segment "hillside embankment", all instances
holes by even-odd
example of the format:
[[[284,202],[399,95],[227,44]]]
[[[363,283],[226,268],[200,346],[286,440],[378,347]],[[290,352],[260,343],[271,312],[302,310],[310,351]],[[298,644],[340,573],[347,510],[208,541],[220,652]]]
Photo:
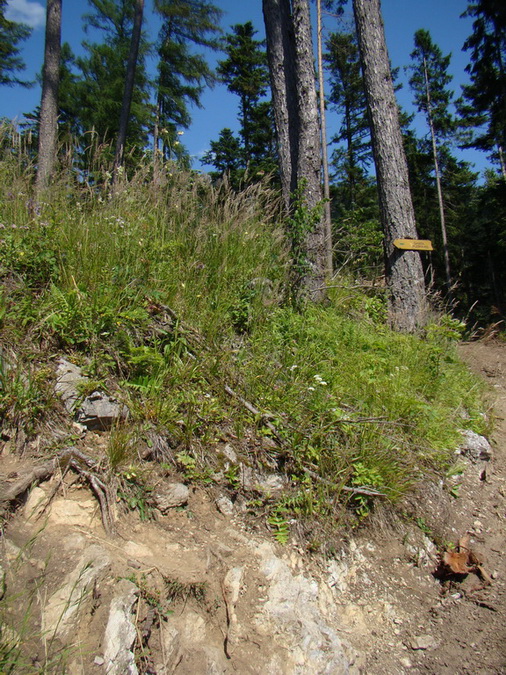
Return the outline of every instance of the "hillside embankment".
[[[506,345],[496,342],[462,344],[460,356],[489,383],[496,420],[491,452],[461,455],[461,469],[450,477],[452,488],[428,481],[406,499],[396,516],[381,510],[371,516],[373,524],[337,542],[332,557],[308,553],[295,538],[283,546],[275,542],[261,521],[255,521],[240,494],[232,502],[224,491],[212,486],[184,485],[168,466],[153,488],[160,498],[152,520],[142,520],[142,509],[113,513],[114,527],[108,533],[98,489],[86,477],[97,468],[86,463],[90,457],[100,459],[109,440],[108,432],[86,431],[77,439],[73,454],[46,475],[33,473],[42,464],[34,447],[20,456],[12,442],[3,438],[0,471],[4,493],[32,473],[34,487],[20,496],[4,526],[1,544],[2,566],[2,673],[134,674],[247,673],[363,673],[369,675],[458,673],[495,675],[506,672],[506,559],[504,555],[506,486]],[[452,574],[440,564],[445,552],[466,567],[461,574]]]

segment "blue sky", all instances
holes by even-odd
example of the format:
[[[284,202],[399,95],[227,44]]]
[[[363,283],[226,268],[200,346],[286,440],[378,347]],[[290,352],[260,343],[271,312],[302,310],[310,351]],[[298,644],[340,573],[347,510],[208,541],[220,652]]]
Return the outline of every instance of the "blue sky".
[[[460,95],[460,84],[467,82],[467,76],[464,69],[468,62],[468,54],[461,51],[463,43],[472,31],[471,20],[458,18],[467,7],[467,0],[381,0],[390,59],[394,67],[400,67],[400,80],[406,82],[403,66],[409,65],[415,31],[420,28],[429,29],[434,42],[442,49],[444,54],[453,53],[449,72],[454,78],[452,85],[456,95]],[[195,168],[202,168],[198,158],[209,148],[209,141],[217,139],[221,129],[225,127],[237,130],[237,97],[229,94],[223,85],[217,85],[214,89],[206,91],[202,99],[203,109],[192,109],[193,125],[184,133],[183,140],[194,161]],[[8,0],[8,18],[18,21],[23,21],[34,27],[32,35],[24,45],[23,57],[27,65],[26,78],[34,80],[42,65],[45,15],[45,2],[34,0]],[[260,0],[213,0],[224,12],[222,25],[226,33],[233,24],[251,20],[258,30],[258,39],[263,37],[263,20]],[[30,89],[3,87],[0,102],[0,116],[18,120],[37,106],[40,99],[40,89],[38,85]],[[87,0],[63,0],[63,40],[69,42],[76,53],[80,53],[83,36],[81,16],[88,10]],[[467,151],[459,155],[472,163],[480,171],[489,166],[484,153]],[[413,112],[411,102],[412,96],[406,83],[397,95],[402,106],[409,112]],[[337,116],[329,110],[327,116],[329,138],[338,124]],[[326,33],[338,29],[337,19],[326,15],[324,23]],[[418,134],[426,133],[422,118],[416,121]],[[146,15],[150,14],[151,0],[146,0]],[[215,61],[221,55],[211,55],[210,60]]]

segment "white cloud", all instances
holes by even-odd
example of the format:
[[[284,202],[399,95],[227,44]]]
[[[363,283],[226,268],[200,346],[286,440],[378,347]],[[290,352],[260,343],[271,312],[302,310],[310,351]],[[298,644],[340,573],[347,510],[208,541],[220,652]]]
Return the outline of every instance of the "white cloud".
[[[5,13],[6,19],[13,21],[26,24],[35,29],[45,25],[46,10],[44,6],[38,2],[27,0],[8,0],[7,7]]]

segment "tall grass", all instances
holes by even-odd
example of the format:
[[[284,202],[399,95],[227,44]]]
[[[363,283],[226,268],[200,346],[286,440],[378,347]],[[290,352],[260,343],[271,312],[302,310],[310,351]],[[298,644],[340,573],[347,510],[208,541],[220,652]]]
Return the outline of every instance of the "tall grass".
[[[429,470],[440,471],[450,462],[462,426],[483,428],[479,387],[454,354],[458,324],[447,317],[417,337],[394,334],[384,324],[384,289],[362,290],[342,272],[329,291],[329,304],[296,311],[284,304],[290,275],[288,247],[281,224],[278,195],[264,182],[237,192],[210,183],[207,177],[168,165],[161,185],[153,186],[148,165],[114,191],[77,180],[67,171],[58,176],[47,199],[34,210],[31,200],[32,169],[28,156],[4,145],[0,171],[0,328],[3,341],[29,350],[68,351],[85,364],[92,376],[119,389],[130,401],[134,424],[163,426],[198,461],[213,463],[214,447],[225,434],[252,439],[258,448],[264,435],[274,435],[281,446],[272,456],[251,453],[251,463],[282,466],[292,480],[297,495],[282,508],[314,513],[345,496],[341,488],[366,484],[395,501]],[[255,418],[239,399],[225,395],[225,383],[261,413]],[[360,496],[350,501],[363,515],[370,506]],[[4,410],[9,412],[8,386],[2,378]]]

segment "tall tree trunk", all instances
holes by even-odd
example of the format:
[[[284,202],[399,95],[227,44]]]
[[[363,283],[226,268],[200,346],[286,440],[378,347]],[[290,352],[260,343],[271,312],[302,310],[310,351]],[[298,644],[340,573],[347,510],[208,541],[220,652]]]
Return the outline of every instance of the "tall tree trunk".
[[[263,11],[266,30],[267,51],[277,139],[281,185],[286,211],[290,211],[291,197],[297,188],[296,172],[298,149],[298,131],[295,62],[295,49],[290,4],[289,0],[263,0]]]
[[[501,145],[498,145],[498,153],[500,164],[501,170],[501,174],[504,180],[505,178],[506,180],[506,164],[504,158],[504,154],[503,149]]]
[[[322,19],[321,0],[317,0],[317,44],[318,66],[319,92],[320,123],[321,129],[322,162],[323,176],[323,190],[325,201],[324,213],[325,221],[326,251],[326,269],[327,277],[331,279],[333,272],[333,253],[332,230],[330,198],[329,169],[328,163],[327,140],[326,121],[325,98],[325,88],[323,64],[322,35]]]
[[[382,223],[384,234],[387,285],[389,289],[389,314],[392,327],[403,332],[413,332],[426,322],[426,303],[423,271],[419,253],[415,251],[403,251],[395,248],[393,243],[396,238],[417,238],[415,218],[409,186],[408,171],[398,116],[398,109],[392,81],[379,0],[354,0],[353,4],[370,118]]]
[[[442,237],[446,282],[448,298],[451,300],[452,288],[452,284],[449,255],[447,235],[444,206],[438,155],[438,151],[432,113],[432,106],[427,66],[425,56],[423,61],[425,82],[427,106],[427,116],[431,137],[435,176],[439,208],[441,233]]]
[[[127,133],[128,124],[135,80],[135,73],[137,64],[143,17],[144,0],[135,0],[135,11],[131,42],[125,82],[119,129],[115,152],[113,172],[113,184],[117,180],[119,168],[123,162]]]
[[[267,48],[277,135],[283,195],[287,209],[291,209],[294,194],[298,191],[308,216],[321,206],[322,196],[320,171],[321,167],[321,141],[317,101],[311,24],[308,0],[263,0],[263,9],[266,28]],[[297,293],[311,300],[320,300],[325,297],[326,239],[324,219],[308,217],[306,224],[309,228],[303,233],[294,233],[298,239],[294,256],[300,265],[298,270]]]
[[[38,153],[38,163],[36,179],[36,193],[39,197],[48,186],[54,168],[57,152],[58,110],[58,95],[60,68],[62,0],[47,0],[45,39],[45,48],[43,72],[40,117]]]

